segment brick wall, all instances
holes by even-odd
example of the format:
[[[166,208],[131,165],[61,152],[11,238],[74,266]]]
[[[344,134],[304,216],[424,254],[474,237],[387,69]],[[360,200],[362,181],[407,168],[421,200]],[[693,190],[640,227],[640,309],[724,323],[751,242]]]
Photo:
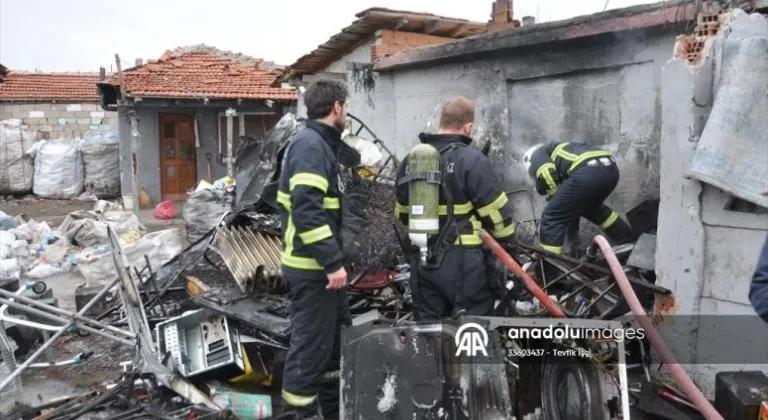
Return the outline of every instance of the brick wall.
[[[449,37],[444,37],[418,33],[399,31],[385,29],[377,32],[375,45],[371,46],[371,59],[375,60],[380,57],[391,54],[395,52],[411,48],[429,45],[437,45],[456,40]]]
[[[81,138],[90,132],[101,132],[113,130],[117,130],[117,113],[104,111],[98,104],[92,103],[4,103],[0,102],[0,120],[11,119],[21,119],[26,128],[38,132],[37,139],[76,138]]]

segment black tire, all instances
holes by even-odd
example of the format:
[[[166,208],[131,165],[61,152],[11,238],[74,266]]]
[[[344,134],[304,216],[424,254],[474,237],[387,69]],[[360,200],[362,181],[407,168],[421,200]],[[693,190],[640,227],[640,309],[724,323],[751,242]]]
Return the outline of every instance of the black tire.
[[[603,419],[603,400],[597,369],[590,361],[581,358],[559,357],[550,356],[544,362],[542,379],[541,396],[543,418],[549,420],[598,420]]]
[[[47,284],[41,281],[40,281],[33,284],[32,289],[36,294],[40,295],[46,292],[47,290]]]

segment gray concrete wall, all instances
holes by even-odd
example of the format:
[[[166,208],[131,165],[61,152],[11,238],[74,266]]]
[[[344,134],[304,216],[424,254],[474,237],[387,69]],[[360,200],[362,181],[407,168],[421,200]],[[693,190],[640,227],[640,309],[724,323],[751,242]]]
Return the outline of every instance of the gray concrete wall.
[[[383,73],[380,78],[390,81],[377,83],[382,87],[379,98],[391,95],[394,104],[383,107],[394,115],[376,114],[384,126],[394,131],[395,150],[401,158],[417,140],[418,132],[437,130],[440,107],[449,96],[464,95],[474,100],[476,106],[475,145],[480,148],[487,140],[492,143],[491,159],[509,189],[533,188],[533,184],[518,161],[526,149],[539,142],[560,141],[583,141],[603,147],[615,153],[621,169],[621,182],[607,203],[624,213],[647,198],[658,198],[659,178],[660,85],[659,78],[662,66],[669,58],[679,29],[671,27],[626,35],[613,35],[580,43],[541,45],[533,51],[502,54],[492,57],[475,57],[460,63],[449,63]],[[521,197],[515,213],[520,220],[532,219],[529,200]],[[543,198],[535,197],[536,215],[545,205]]]
[[[761,370],[768,373],[768,364],[747,364],[743,362],[768,361],[765,344],[768,340],[768,330],[755,314],[748,300],[748,290],[759,253],[768,231],[768,215],[727,210],[726,206],[733,197],[725,192],[685,176],[685,171],[694,155],[698,139],[702,132],[711,109],[714,67],[712,59],[707,59],[700,67],[692,68],[676,58],[664,68],[662,75],[662,97],[661,174],[659,232],[657,239],[657,283],[672,290],[676,302],[670,313],[676,315],[662,326],[661,332],[675,355],[688,362],[683,366],[708,397],[714,394],[715,375],[718,371],[737,370]]]
[[[391,78],[374,73],[375,87],[368,92],[355,82],[354,71],[347,69],[347,62],[369,64],[371,61],[370,50],[375,41],[373,36],[369,40],[360,45],[349,53],[321,71],[324,72],[347,73],[347,87],[350,94],[349,103],[349,112],[362,120],[382,141],[391,146],[395,144],[395,130],[394,122],[395,116],[393,95],[393,83]],[[300,92],[297,104],[297,116],[306,117],[306,109],[304,103],[303,96]],[[370,139],[371,135],[363,131],[360,136]],[[355,122],[353,129],[360,127]]]
[[[371,48],[376,42],[375,37],[371,36],[368,40],[365,41],[357,47],[322,71],[328,72],[343,73],[347,71],[347,62],[370,63],[371,61]]]
[[[37,139],[82,138],[87,134],[114,130],[118,129],[117,113],[104,111],[98,103],[52,103],[40,102],[36,103],[28,102],[0,102],[0,120],[11,119],[21,119],[27,129],[37,132]]]

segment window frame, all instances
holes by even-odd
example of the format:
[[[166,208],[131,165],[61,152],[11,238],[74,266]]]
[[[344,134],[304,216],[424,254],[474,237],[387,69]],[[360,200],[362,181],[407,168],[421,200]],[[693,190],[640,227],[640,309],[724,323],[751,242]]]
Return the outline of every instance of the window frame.
[[[226,146],[224,143],[226,134],[222,138],[222,130],[226,130],[226,119],[222,127],[222,117],[226,117],[226,111],[222,110],[217,113],[217,131],[218,143],[217,147],[218,155],[218,162],[225,165],[227,156],[226,151]],[[234,141],[238,140],[239,136],[244,135],[245,125],[245,116],[251,115],[260,116],[276,116],[279,114],[275,111],[246,111],[242,112],[236,111],[236,115],[232,118],[238,118],[238,132],[233,134],[235,137]],[[237,145],[234,143],[233,155],[237,149]],[[234,154],[232,158],[236,158]]]

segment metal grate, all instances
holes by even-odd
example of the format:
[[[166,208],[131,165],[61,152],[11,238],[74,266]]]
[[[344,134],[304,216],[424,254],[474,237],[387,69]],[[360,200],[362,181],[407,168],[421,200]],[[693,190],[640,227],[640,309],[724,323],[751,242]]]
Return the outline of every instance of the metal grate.
[[[17,365],[14,355],[14,347],[11,340],[5,333],[5,325],[0,321],[0,378],[6,378],[17,369]],[[0,397],[15,394],[21,392],[22,386],[20,376],[17,376],[10,384],[0,391]]]

